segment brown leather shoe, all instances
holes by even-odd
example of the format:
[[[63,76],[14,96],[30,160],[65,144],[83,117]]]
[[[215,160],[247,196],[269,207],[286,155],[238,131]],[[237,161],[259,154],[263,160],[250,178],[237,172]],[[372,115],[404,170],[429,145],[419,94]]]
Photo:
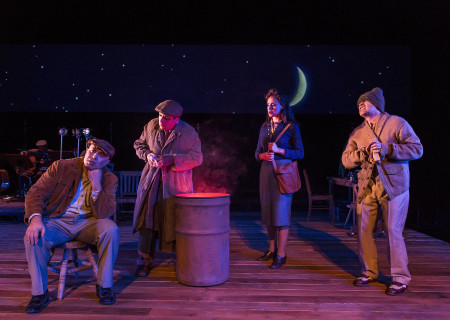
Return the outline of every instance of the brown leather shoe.
[[[353,285],[360,287],[366,286],[369,285],[370,281],[371,282],[377,281],[376,280],[366,275],[361,275],[363,276],[358,277],[354,280]]]
[[[399,295],[403,293],[407,290],[408,286],[408,285],[400,283],[401,282],[393,282],[386,290],[385,292],[386,294],[391,296],[395,296]]]
[[[268,250],[263,254],[263,255],[257,258],[257,261],[267,261],[275,258],[276,256],[276,252],[272,252]]]

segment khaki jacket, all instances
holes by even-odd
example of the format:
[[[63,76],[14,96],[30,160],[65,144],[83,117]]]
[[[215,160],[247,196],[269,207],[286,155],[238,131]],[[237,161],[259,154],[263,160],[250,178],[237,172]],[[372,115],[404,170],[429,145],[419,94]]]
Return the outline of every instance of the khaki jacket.
[[[383,150],[381,154],[381,163],[377,167],[382,183],[388,195],[391,200],[409,190],[410,181],[409,166],[409,161],[417,159],[421,157],[423,153],[423,147],[419,139],[407,121],[400,117],[382,113],[374,128],[375,133],[383,145]],[[350,136],[346,147],[342,155],[342,162],[346,169],[352,169],[360,166],[361,170],[358,174],[358,204],[362,201],[364,192],[372,175],[375,164],[369,162],[367,154],[360,149],[367,147],[374,138],[372,131],[366,121],[365,121],[353,131]]]

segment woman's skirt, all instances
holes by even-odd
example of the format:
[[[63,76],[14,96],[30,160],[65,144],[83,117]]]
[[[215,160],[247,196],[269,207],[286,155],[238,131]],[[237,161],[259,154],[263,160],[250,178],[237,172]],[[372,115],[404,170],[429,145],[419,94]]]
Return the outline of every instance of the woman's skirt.
[[[260,184],[259,189],[260,193],[261,213],[262,223],[269,226],[289,226],[290,224],[292,198],[293,194],[281,194],[275,172],[271,161],[263,161],[261,166],[260,175]],[[289,159],[281,159],[276,161],[277,166],[279,167],[291,162],[293,161]]]

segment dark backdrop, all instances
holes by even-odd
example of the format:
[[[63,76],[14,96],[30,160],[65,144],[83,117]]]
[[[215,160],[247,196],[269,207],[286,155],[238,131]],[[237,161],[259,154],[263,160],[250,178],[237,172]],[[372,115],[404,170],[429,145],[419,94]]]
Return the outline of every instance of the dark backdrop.
[[[137,4],[91,2],[87,5],[69,1],[56,5],[40,1],[1,1],[0,6],[0,40],[2,44],[156,44],[309,45],[348,45],[407,46],[411,53],[411,113],[402,115],[411,123],[424,144],[424,157],[411,163],[411,205],[407,225],[448,241],[450,205],[447,200],[450,193],[448,166],[448,130],[450,102],[445,96],[450,84],[448,74],[450,53],[446,38],[450,31],[448,15],[450,4],[446,1],[321,1],[200,1],[150,2],[144,7]],[[31,147],[34,141],[44,136],[52,146],[59,145],[59,137],[56,132],[59,127],[93,127],[97,136],[111,137],[119,152],[115,162],[118,169],[140,167],[131,145],[146,122],[155,115],[150,113],[140,114],[91,113],[87,114],[19,113],[1,113],[1,150],[11,152],[21,147]],[[232,181],[235,196],[234,202],[238,203],[239,195],[249,191],[253,203],[257,203],[256,187],[258,169],[253,157],[258,128],[263,120],[260,115],[188,114],[183,118],[195,126],[198,122],[205,152],[214,148],[226,149],[223,163],[212,157],[206,162],[220,166],[227,165],[230,158],[241,167]],[[325,176],[336,174],[340,154],[351,127],[361,121],[357,115],[302,114],[298,116],[305,145],[306,156],[300,165],[309,169],[319,187],[326,188]],[[67,144],[74,138],[66,137]],[[23,94],[27,95],[27,88],[23,88]],[[303,190],[295,196],[302,197]]]

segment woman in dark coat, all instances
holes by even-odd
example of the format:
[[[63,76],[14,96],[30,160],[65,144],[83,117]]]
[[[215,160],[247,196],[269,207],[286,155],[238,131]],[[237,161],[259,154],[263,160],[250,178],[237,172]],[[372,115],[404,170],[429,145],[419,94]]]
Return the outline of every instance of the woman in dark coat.
[[[271,160],[275,160],[277,167],[280,167],[298,159],[304,158],[304,152],[300,132],[286,97],[280,94],[277,89],[272,89],[267,92],[265,97],[267,105],[267,117],[260,130],[258,142],[255,154],[255,158],[262,161],[260,175],[260,196],[262,219],[262,223],[266,225],[269,241],[269,248],[257,261],[265,261],[273,259],[270,269],[280,268],[287,260],[285,249],[289,229],[291,213],[292,194],[282,194],[279,189],[277,178]],[[289,123],[289,127],[275,144],[274,142],[278,136]]]

